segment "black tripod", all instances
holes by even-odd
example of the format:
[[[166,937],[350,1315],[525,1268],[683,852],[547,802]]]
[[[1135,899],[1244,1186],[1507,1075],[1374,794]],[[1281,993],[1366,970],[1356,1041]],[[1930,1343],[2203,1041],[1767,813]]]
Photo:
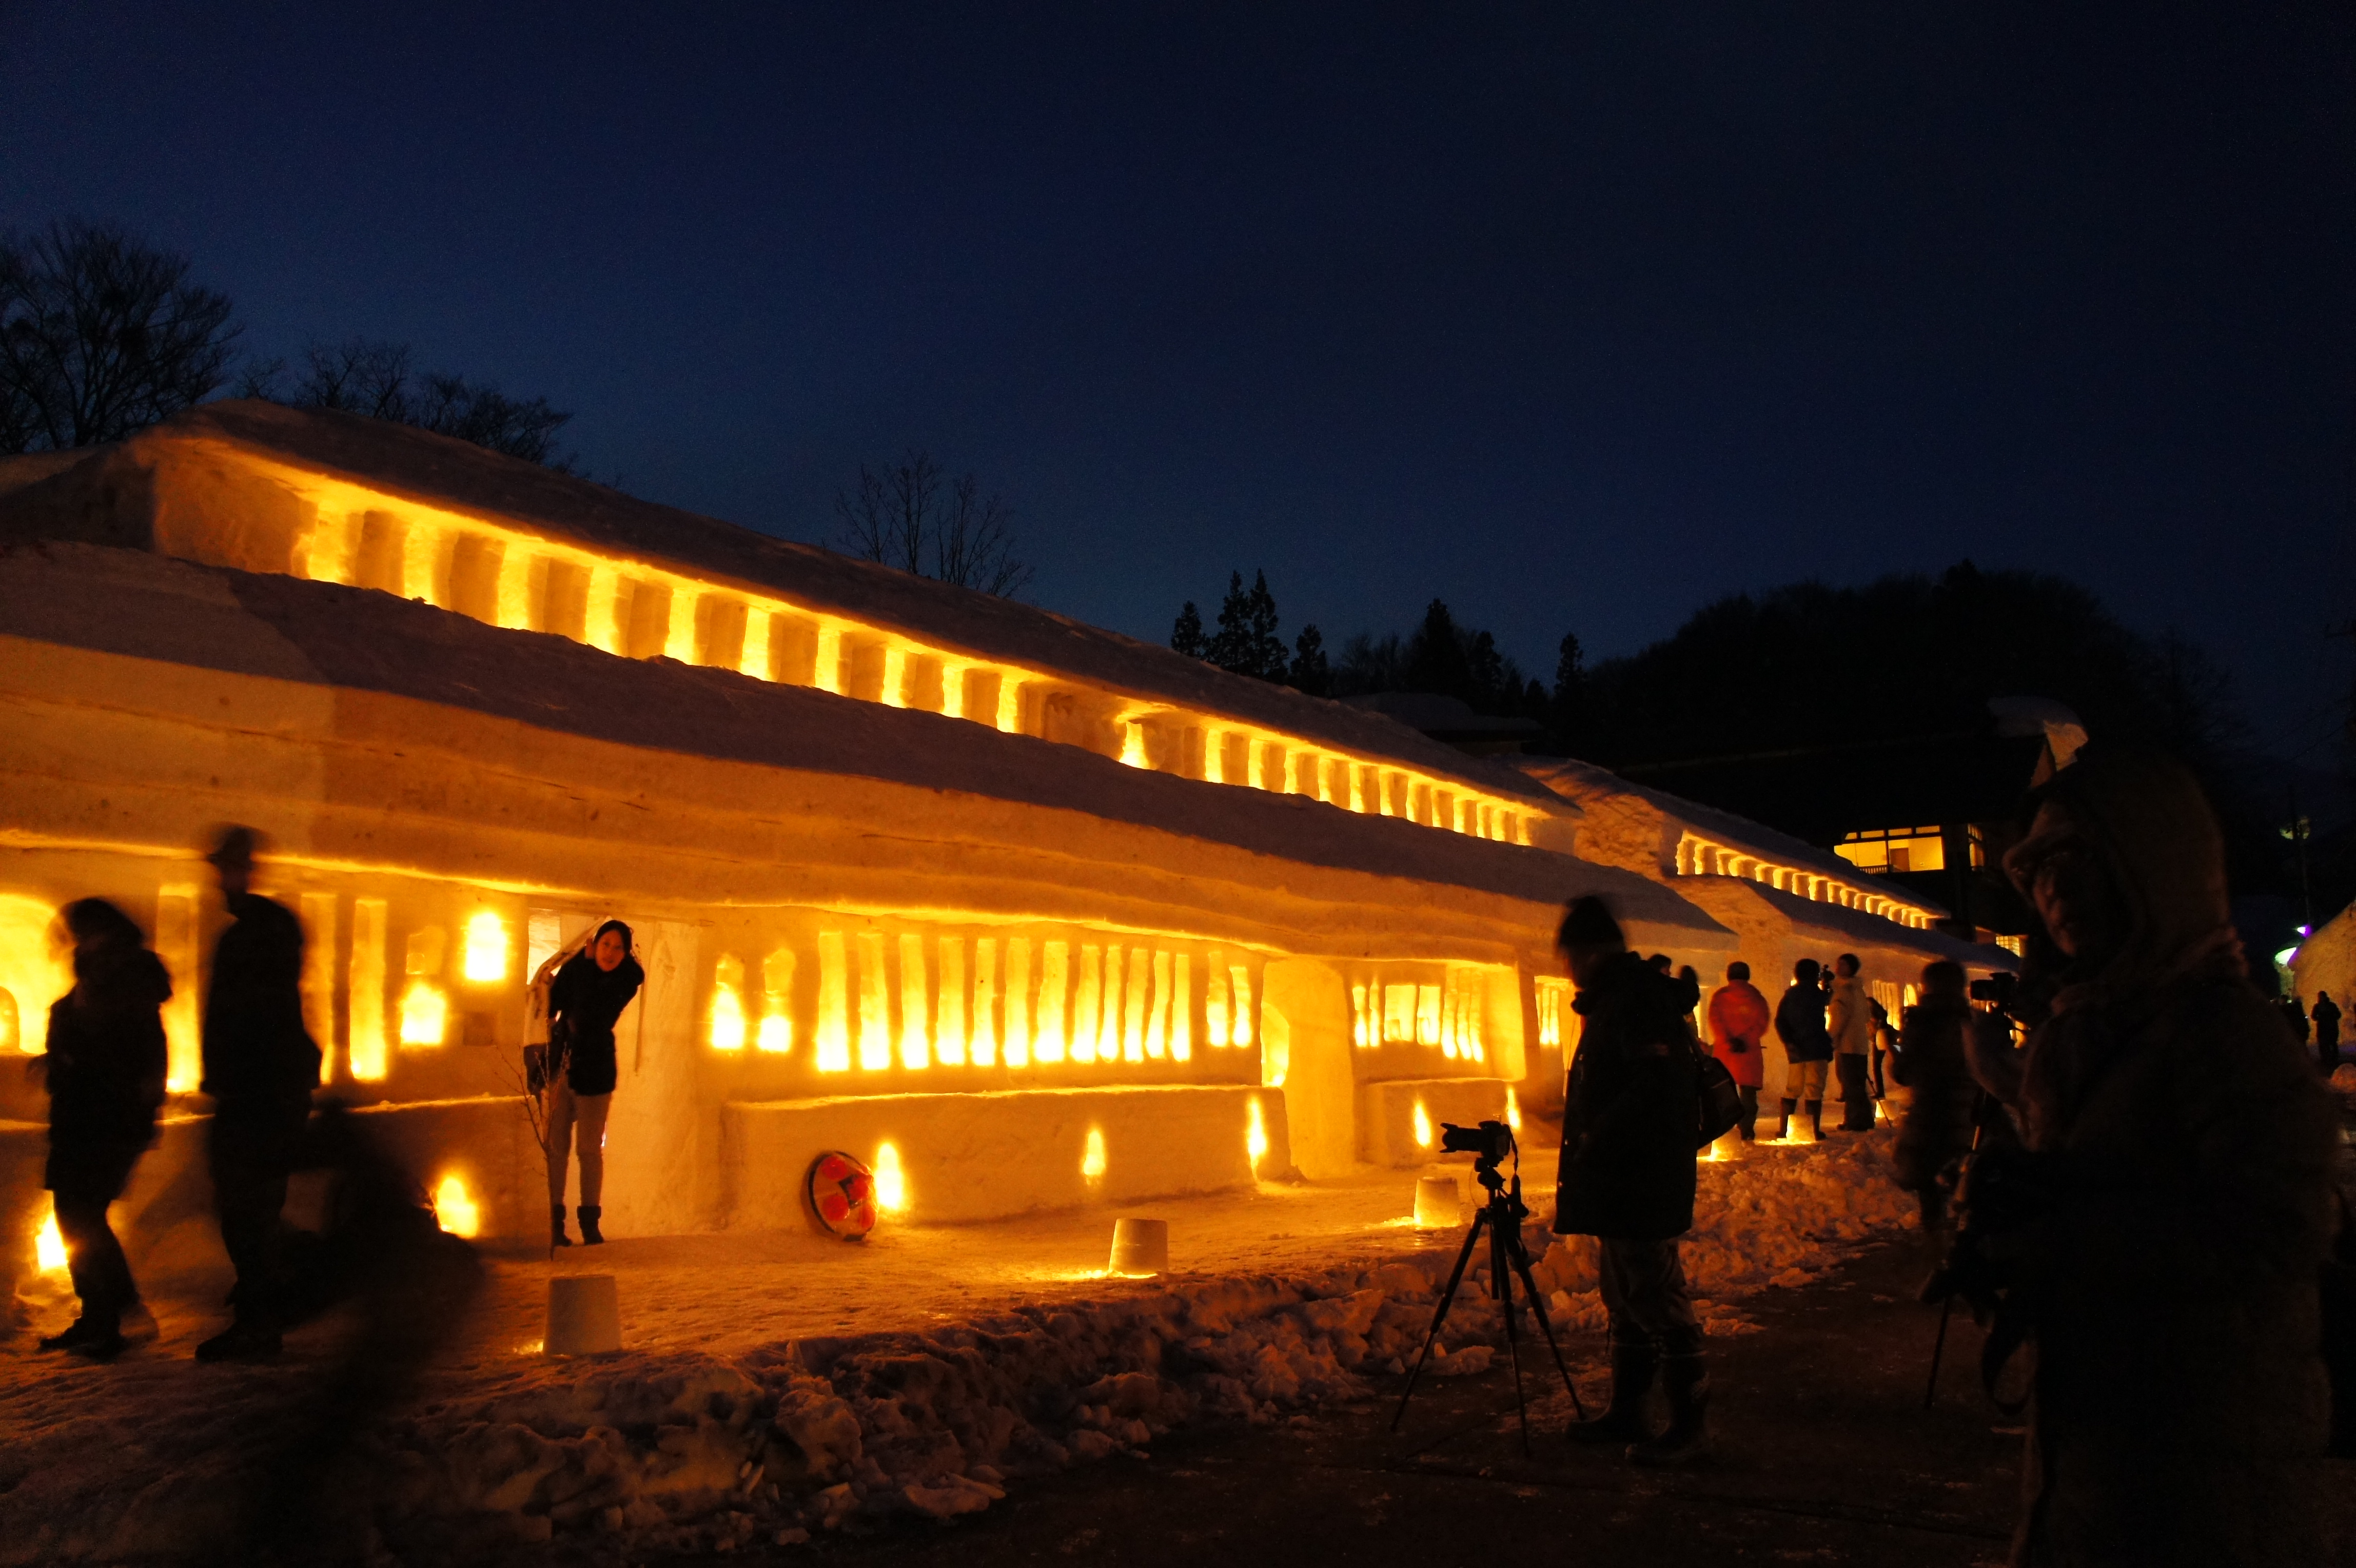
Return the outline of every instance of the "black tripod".
[[[1490,1294],[1503,1304],[1505,1340],[1514,1372],[1517,1411],[1526,1456],[1530,1453],[1529,1432],[1519,1357],[1516,1306],[1512,1293],[1516,1276],[1526,1293],[1529,1307],[1552,1353],[1579,1420],[1585,1420],[1584,1411],[1547,1317],[1543,1297],[1532,1277],[1530,1261],[1520,1236],[1520,1222],[1529,1212],[1522,1198],[1518,1173],[1512,1178],[1510,1189],[1497,1167],[1504,1151],[1514,1149],[1510,1134],[1500,1122],[1483,1124],[1505,1135],[1487,1148],[1476,1148],[1476,1177],[1490,1196],[1474,1219],[1448,1282],[1437,1304],[1426,1341],[1411,1370],[1392,1428],[1398,1431],[1416,1385],[1485,1228],[1490,1240]],[[1451,1127],[1451,1134],[1466,1135],[1463,1130]]]

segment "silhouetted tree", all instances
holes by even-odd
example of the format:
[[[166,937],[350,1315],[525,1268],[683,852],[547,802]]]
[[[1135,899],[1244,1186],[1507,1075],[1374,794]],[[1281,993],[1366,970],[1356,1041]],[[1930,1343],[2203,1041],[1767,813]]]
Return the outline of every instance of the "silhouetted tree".
[[[1252,588],[1244,589],[1239,572],[1231,573],[1231,582],[1218,615],[1218,630],[1208,638],[1205,657],[1228,671],[1280,683],[1286,681],[1289,670],[1288,653],[1279,634],[1279,615],[1263,571],[1257,572]]]
[[[1033,570],[1014,558],[1011,527],[1013,511],[997,493],[983,497],[974,474],[945,482],[944,471],[927,454],[911,449],[898,463],[874,470],[862,464],[856,493],[839,493],[835,503],[841,553],[999,596],[1013,597],[1030,582]]]
[[[1344,644],[1341,659],[1333,674],[1333,693],[1337,695],[1355,695],[1406,689],[1404,640],[1396,633],[1387,633],[1378,638],[1365,633],[1354,634]]]
[[[1553,690],[1540,716],[1562,751],[1576,756],[1588,740],[1588,697],[1581,644],[1575,633],[1566,633],[1560,642]]]
[[[0,453],[68,449],[117,441],[200,401],[223,384],[238,334],[228,296],[191,283],[187,257],[144,244],[117,226],[62,220],[34,236],[0,235]]]
[[[1294,654],[1286,679],[1288,684],[1310,695],[1325,696],[1331,693],[1332,673],[1319,628],[1312,623],[1305,625],[1296,639]]]
[[[1473,689],[1470,654],[1445,602],[1435,597],[1429,606],[1423,622],[1408,640],[1406,677],[1408,690],[1451,694],[1471,702]]]
[[[1198,608],[1193,601],[1186,601],[1175,619],[1170,643],[1173,650],[1190,658],[1200,660],[1207,657],[1207,642]]]
[[[574,472],[573,457],[556,449],[555,435],[573,416],[552,407],[545,398],[514,399],[489,382],[477,382],[455,373],[417,371],[407,344],[356,338],[335,344],[314,344],[304,351],[300,369],[289,381],[284,361],[269,360],[250,367],[241,380],[239,393],[291,406],[340,411],[420,428],[562,471]]]

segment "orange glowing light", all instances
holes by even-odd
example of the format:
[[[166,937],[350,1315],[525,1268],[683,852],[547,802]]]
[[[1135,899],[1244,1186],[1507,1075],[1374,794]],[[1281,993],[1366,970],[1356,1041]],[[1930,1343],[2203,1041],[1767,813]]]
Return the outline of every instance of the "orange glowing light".
[[[412,981],[402,997],[400,1015],[400,1039],[402,1046],[438,1047],[445,1041],[447,1024],[447,1003],[443,992],[423,980]]]
[[[496,912],[481,911],[470,917],[466,930],[462,961],[462,974],[469,983],[496,983],[506,978],[510,948],[504,925]]]
[[[1108,1164],[1105,1140],[1099,1129],[1091,1126],[1087,1133],[1084,1155],[1081,1168],[1084,1178],[1092,1184],[1101,1181],[1106,1172]]]
[[[1506,1091],[1506,1120],[1509,1127],[1517,1136],[1523,1127],[1523,1117],[1516,1092],[1508,1085]]]
[[[1424,1103],[1419,1100],[1414,1102],[1412,1109],[1412,1126],[1414,1140],[1419,1147],[1430,1148],[1434,1141],[1434,1132],[1432,1123]]]
[[[450,1235],[471,1239],[479,1233],[481,1219],[479,1208],[472,1199],[462,1179],[455,1173],[444,1176],[434,1191],[433,1207],[439,1228]]]
[[[36,1235],[36,1252],[37,1267],[44,1273],[62,1273],[68,1268],[68,1256],[53,1208],[45,1218]]]
[[[1270,1148],[1259,1098],[1255,1096],[1248,1100],[1248,1122],[1246,1143],[1250,1167],[1256,1175],[1260,1163]]]
[[[898,1214],[905,1211],[909,1199],[907,1185],[900,1155],[894,1144],[887,1141],[880,1144],[872,1165],[874,1197],[878,1208],[887,1213]]]

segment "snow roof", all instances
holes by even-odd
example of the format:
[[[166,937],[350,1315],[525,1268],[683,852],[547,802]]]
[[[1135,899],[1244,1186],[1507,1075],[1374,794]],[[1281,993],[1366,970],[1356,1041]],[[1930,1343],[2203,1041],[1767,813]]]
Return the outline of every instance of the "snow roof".
[[[1605,768],[1574,759],[1534,757],[1513,759],[1515,768],[1548,789],[1593,810],[1606,803],[1637,805],[1698,838],[1777,865],[1799,869],[1846,886],[1863,890],[1937,918],[1947,911],[1911,891],[1881,881],[1844,859],[1819,847],[1737,814],[1634,783]],[[1659,845],[1664,872],[1676,871],[1674,841]]]
[[[1906,927],[1863,910],[1809,899],[1741,877],[1706,875],[1678,878],[1676,889],[1717,914],[1734,918],[1722,900],[1750,898],[1789,921],[1796,933],[1820,936],[1827,945],[1892,948],[1921,954],[1924,959],[1949,959],[1974,970],[2019,972],[2019,961],[2012,953],[1993,945],[1965,942],[1938,930]]]
[[[1409,768],[1512,800],[1523,810],[1569,817],[1561,799],[1510,768],[1473,758],[1393,720],[1250,678],[1038,607],[935,581],[651,501],[451,438],[363,416],[232,400],[191,409],[94,457],[109,473],[67,473],[0,501],[0,535],[56,534],[55,511],[123,490],[124,468],[151,468],[159,450],[177,446],[234,453],[345,480],[385,495],[562,539],[590,551],[772,591],[797,603],[976,657],[1021,664],[1125,700],[1173,705]],[[95,521],[67,535],[108,543],[144,543]]]
[[[505,629],[376,591],[198,564],[71,542],[0,546],[0,635],[296,682],[395,694],[593,739],[793,770],[844,774],[1072,811],[1226,845],[1282,861],[1459,887],[1548,906],[1590,892],[1606,897],[1625,919],[1706,948],[1728,944],[1727,930],[1665,886],[1540,848],[1503,843],[1253,789],[1222,787],[1126,766],[1084,750],[940,716],[670,660],[623,659],[554,635]]]

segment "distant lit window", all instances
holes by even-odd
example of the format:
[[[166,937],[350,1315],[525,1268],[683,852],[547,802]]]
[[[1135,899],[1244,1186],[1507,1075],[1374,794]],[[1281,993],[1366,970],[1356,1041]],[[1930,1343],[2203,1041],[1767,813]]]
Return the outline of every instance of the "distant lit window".
[[[1850,833],[1835,847],[1835,853],[1861,869],[1873,872],[1899,873],[1933,872],[1944,870],[1944,839],[1939,827],[1935,826],[1872,830]],[[1980,861],[1979,850],[1975,843],[1975,863]]]

